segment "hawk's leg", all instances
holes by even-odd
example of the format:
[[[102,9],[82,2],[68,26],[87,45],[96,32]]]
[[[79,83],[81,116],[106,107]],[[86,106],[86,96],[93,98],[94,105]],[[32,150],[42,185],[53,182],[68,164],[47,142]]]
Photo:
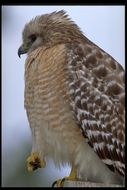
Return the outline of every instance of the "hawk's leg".
[[[41,160],[38,153],[32,153],[27,159],[27,167],[28,171],[33,171],[39,168],[42,168],[43,166],[43,169],[46,165],[46,164],[45,160]]]
[[[54,182],[52,186],[52,187],[56,186],[57,187],[63,187],[64,183],[65,180],[69,180],[73,181],[78,180],[77,176],[77,172],[76,168],[72,168],[69,176],[67,177],[62,178],[64,179],[60,179]]]

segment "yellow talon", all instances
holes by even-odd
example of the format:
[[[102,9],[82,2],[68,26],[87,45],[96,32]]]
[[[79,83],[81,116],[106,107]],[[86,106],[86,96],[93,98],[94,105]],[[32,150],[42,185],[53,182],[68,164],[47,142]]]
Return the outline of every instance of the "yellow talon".
[[[39,168],[43,168],[42,167],[44,168],[46,165],[46,164],[45,160],[41,160],[39,157],[39,154],[37,153],[33,153],[28,157],[27,162],[27,167],[28,171],[33,171]]]
[[[70,175],[67,177],[62,178],[64,179],[60,179],[54,182],[52,186],[52,187],[56,186],[57,187],[63,187],[64,183],[65,180],[69,180],[73,181],[78,180],[77,175],[77,170],[73,168],[72,169]]]

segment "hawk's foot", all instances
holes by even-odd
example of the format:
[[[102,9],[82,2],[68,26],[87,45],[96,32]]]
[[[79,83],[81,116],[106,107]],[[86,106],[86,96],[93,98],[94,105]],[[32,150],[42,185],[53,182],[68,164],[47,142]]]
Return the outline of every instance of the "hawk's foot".
[[[39,168],[40,168],[44,167],[43,168],[47,165],[46,164],[45,160],[41,160],[39,157],[39,154],[37,153],[32,153],[27,159],[27,167],[28,171],[33,171]]]
[[[77,170],[76,169],[72,169],[70,175],[68,177],[64,177],[63,179],[56,180],[52,185],[52,187],[63,187],[65,180],[75,181],[78,180],[77,175]]]

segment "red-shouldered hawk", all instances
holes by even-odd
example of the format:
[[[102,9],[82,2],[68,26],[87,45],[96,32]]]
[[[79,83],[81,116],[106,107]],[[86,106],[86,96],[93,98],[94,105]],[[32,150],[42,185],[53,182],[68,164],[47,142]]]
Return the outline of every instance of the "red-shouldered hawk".
[[[18,55],[28,53],[28,57],[25,66],[25,106],[30,126],[32,131],[33,141],[32,153],[27,161],[29,170],[34,170],[40,167],[44,167],[46,163],[45,161],[46,157],[52,158],[55,164],[60,166],[66,163],[70,164],[72,168],[70,179],[75,178],[78,173],[81,179],[107,183],[122,184],[124,179],[125,159],[125,154],[124,150],[125,144],[125,128],[124,124],[125,120],[125,97],[124,70],[121,65],[108,54],[84,36],[78,26],[72,21],[68,17],[64,11],[59,11],[37,17],[25,25],[23,33],[23,44],[18,51]]]

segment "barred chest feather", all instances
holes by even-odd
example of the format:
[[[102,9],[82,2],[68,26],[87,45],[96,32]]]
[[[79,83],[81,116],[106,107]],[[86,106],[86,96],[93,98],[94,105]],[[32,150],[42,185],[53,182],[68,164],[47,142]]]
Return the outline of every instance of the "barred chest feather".
[[[25,106],[33,136],[34,142],[33,147],[33,151],[38,151],[43,157],[47,156],[52,158],[56,165],[67,163],[72,164],[74,157],[75,152],[75,148],[80,142],[84,141],[84,139],[79,128],[77,126],[76,120],[72,112],[69,101],[69,95],[67,92],[67,86],[68,80],[65,67],[65,49],[64,45],[60,45],[49,49],[45,49],[39,48],[32,53],[28,58],[26,62],[25,75]]]

